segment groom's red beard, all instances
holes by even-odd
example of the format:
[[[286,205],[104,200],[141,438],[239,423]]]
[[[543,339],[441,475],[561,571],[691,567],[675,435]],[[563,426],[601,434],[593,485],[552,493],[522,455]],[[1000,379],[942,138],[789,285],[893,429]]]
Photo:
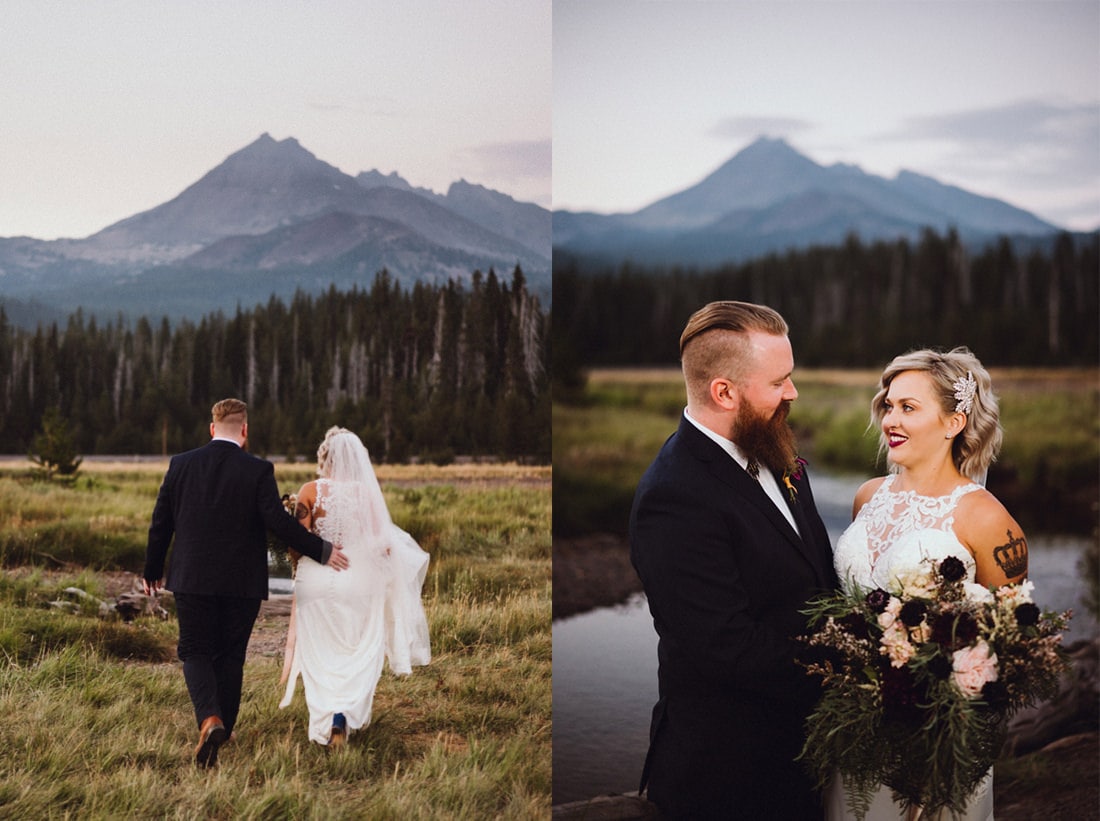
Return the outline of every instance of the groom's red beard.
[[[776,472],[782,472],[794,466],[797,454],[794,434],[787,421],[791,405],[791,400],[783,400],[771,416],[759,415],[742,396],[738,414],[735,420],[732,439],[746,458]]]

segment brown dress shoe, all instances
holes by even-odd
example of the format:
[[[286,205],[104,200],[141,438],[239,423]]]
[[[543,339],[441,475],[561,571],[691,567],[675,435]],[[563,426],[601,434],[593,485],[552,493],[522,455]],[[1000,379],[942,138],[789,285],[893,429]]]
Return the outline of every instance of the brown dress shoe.
[[[226,729],[221,719],[217,715],[212,715],[203,720],[201,725],[199,742],[195,750],[195,761],[197,766],[206,768],[213,767],[217,762],[218,747],[226,740]]]

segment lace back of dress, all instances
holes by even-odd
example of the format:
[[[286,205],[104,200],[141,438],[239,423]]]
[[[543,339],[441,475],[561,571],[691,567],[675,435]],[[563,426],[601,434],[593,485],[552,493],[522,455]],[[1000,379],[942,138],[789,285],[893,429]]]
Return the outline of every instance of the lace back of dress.
[[[384,531],[384,522],[377,512],[370,511],[370,504],[359,486],[353,483],[338,483],[319,479],[317,500],[315,505],[316,529],[319,535],[332,542],[344,545],[362,538],[366,541],[378,541]]]
[[[981,489],[978,484],[969,484],[958,487],[950,495],[943,497],[928,497],[919,495],[914,491],[895,492],[891,489],[897,474],[891,474],[882,484],[858,515],[865,523],[871,563],[873,567],[886,550],[900,538],[911,532],[923,530],[935,530],[951,532],[954,524],[954,512],[960,498],[970,492]]]
[[[318,493],[314,512],[317,531],[324,538],[349,550],[362,551],[371,559],[387,555],[390,547],[392,522],[368,454],[360,439],[350,432],[343,431],[326,438],[327,453],[323,467],[323,478],[317,482]]]

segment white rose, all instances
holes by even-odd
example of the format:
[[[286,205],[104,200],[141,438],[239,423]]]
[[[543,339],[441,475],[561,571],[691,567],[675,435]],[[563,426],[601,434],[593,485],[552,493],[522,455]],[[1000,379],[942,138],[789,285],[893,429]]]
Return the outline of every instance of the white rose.
[[[964,582],[963,587],[964,593],[967,599],[973,602],[980,603],[994,603],[994,594],[987,588],[974,582]]]

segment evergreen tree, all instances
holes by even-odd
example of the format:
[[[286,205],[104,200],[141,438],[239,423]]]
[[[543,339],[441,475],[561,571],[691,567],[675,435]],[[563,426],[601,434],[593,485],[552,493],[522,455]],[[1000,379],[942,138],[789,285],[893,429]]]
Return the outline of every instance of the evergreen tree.
[[[65,418],[58,407],[52,405],[46,412],[42,420],[42,429],[34,438],[29,456],[32,461],[44,470],[47,478],[52,479],[55,473],[62,476],[72,476],[76,474],[83,459],[78,455]]]

